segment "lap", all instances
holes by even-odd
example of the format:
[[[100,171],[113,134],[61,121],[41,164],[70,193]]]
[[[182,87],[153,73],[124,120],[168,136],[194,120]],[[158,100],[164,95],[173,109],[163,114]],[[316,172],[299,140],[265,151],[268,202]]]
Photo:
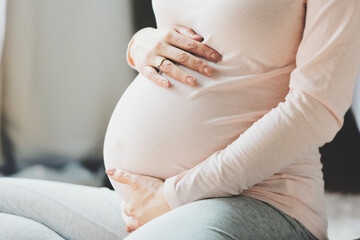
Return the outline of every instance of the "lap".
[[[252,198],[241,195],[221,198],[213,198],[196,201],[177,208],[149,222],[130,234],[126,232],[124,222],[121,216],[121,206],[122,200],[116,192],[107,188],[101,188],[42,180],[11,178],[0,178],[0,212],[29,219],[34,224],[39,223],[65,239],[94,239],[159,240],[164,239],[168,240],[189,239],[199,240],[268,239],[315,239],[303,226],[294,219],[268,204]]]
[[[0,212],[6,213],[23,217],[37,222],[46,226],[61,236],[67,239],[122,239],[128,235],[125,228],[125,224],[121,216],[121,206],[122,200],[116,192],[104,187],[102,188],[50,181],[31,179],[2,177],[0,180]]]
[[[164,239],[171,240],[183,239],[206,240],[212,240],[261,239],[315,239],[308,230],[307,230],[298,222],[277,209],[266,203],[243,195],[238,195],[229,197],[205,199],[190,203],[177,208],[149,222],[130,234],[125,240],[135,240],[146,239],[151,240],[155,239],[160,240]]]

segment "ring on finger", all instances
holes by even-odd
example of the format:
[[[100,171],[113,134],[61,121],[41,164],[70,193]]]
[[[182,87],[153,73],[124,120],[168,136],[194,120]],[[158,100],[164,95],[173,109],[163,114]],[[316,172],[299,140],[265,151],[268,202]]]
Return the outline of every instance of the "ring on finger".
[[[162,71],[160,69],[160,67],[166,59],[167,58],[161,57],[159,57],[156,62],[156,66],[158,70],[159,68],[160,74]]]

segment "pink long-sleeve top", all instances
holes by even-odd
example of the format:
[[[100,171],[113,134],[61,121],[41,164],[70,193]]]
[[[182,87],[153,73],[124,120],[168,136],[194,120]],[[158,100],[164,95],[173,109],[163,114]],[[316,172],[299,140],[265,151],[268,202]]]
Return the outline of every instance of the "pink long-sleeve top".
[[[180,65],[183,69],[198,78],[197,87],[190,87],[167,76],[173,86],[168,89],[162,88],[139,74],[121,97],[110,120],[104,144],[105,168],[118,167],[137,173],[165,179],[164,192],[169,204],[173,208],[201,199],[243,194],[269,203],[299,221],[319,239],[327,239],[327,223],[319,147],[332,140],[343,124],[343,117],[350,106],[357,77],[360,73],[360,0],[209,0],[205,1],[183,0],[152,0],[158,27],[167,25],[180,24],[191,28],[204,37],[204,43],[217,50],[224,57],[220,63],[214,63],[204,60],[214,68],[217,73],[212,77],[207,77]],[[131,196],[131,187],[111,181],[115,189],[125,201]]]

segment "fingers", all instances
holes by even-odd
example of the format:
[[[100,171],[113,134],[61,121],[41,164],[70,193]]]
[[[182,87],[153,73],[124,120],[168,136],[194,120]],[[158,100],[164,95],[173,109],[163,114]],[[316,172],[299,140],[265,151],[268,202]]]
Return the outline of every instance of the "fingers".
[[[168,58],[185,66],[191,69],[210,77],[213,74],[214,70],[213,68],[198,58],[189,53],[175,47],[168,45],[167,45],[160,51],[160,55],[164,55],[166,54]],[[161,70],[164,72],[166,71]]]
[[[136,228],[131,226],[132,225],[126,225],[126,230],[127,232],[131,232],[136,230]]]
[[[165,78],[160,75],[153,67],[148,65],[143,67],[139,70],[141,74],[142,74],[147,78],[152,81],[156,84],[165,88],[171,87],[170,86],[170,82]]]
[[[135,231],[135,230],[141,226],[136,219],[132,219],[128,221],[126,227],[126,231],[129,232]]]
[[[165,73],[169,76],[186,84],[190,86],[194,86],[197,82],[196,78],[188,74],[173,63],[169,60],[166,60],[161,64],[160,69],[161,71]]]
[[[121,205],[122,210],[125,215],[126,220],[130,221],[133,218],[138,218],[139,216],[139,215],[135,207],[135,204],[131,203],[133,202],[126,203],[128,202],[123,202],[122,207]]]
[[[134,231],[141,226],[139,221],[135,218],[129,218],[129,217],[125,215],[126,229],[127,233],[128,232]]]
[[[190,39],[179,33],[175,31],[171,32],[166,35],[165,41],[172,45],[190,52],[214,62],[217,62],[221,60],[221,56],[218,52],[206,45],[200,42]]]
[[[203,37],[198,34],[197,34],[190,28],[188,28],[184,26],[178,25],[174,25],[176,26],[173,26],[175,30],[184,35],[190,38],[192,38],[196,40],[201,41],[203,40]]]
[[[114,180],[120,183],[126,184],[130,186],[135,190],[136,190],[142,187],[140,183],[140,181],[139,176],[138,176],[135,174],[129,172],[122,169],[118,169],[112,168],[114,169],[110,169],[106,170],[106,173]]]
[[[209,77],[213,75],[214,69],[206,62],[200,58],[204,58],[214,62],[220,61],[222,57],[218,52],[206,45],[200,42],[204,39],[191,29],[180,25],[170,26],[168,25],[155,30],[151,29],[147,31],[142,31],[138,36],[138,41],[134,40],[132,56],[134,60],[136,68],[140,73],[156,84],[165,88],[169,88],[171,85],[169,80],[159,74],[156,68],[157,68],[171,77],[191,87],[197,85],[197,79],[184,71],[175,63],[178,63],[202,74]],[[162,64],[158,68],[157,63],[164,58],[170,59],[162,62]]]
[[[139,221],[136,217],[136,211],[134,207],[131,207],[131,205],[125,202],[123,202],[122,207],[123,212],[122,213],[124,219],[126,223],[126,231],[129,232],[133,231],[140,227],[141,225]]]

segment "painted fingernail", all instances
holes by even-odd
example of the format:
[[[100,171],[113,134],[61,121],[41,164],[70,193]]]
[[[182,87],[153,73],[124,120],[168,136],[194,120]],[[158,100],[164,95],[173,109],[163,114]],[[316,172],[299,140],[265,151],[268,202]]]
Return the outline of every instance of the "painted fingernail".
[[[161,83],[162,86],[164,87],[168,87],[168,84],[166,80],[163,80]]]
[[[109,169],[105,171],[108,175],[113,176],[116,170],[115,168],[111,168],[113,169]]]
[[[213,53],[211,55],[211,59],[216,61],[220,60],[221,56],[219,54]]]
[[[211,68],[207,67],[205,67],[204,70],[205,73],[210,76],[212,75],[213,71]]]
[[[190,84],[190,85],[194,85],[195,82],[193,78],[192,77],[188,77],[186,80],[186,82]]]

